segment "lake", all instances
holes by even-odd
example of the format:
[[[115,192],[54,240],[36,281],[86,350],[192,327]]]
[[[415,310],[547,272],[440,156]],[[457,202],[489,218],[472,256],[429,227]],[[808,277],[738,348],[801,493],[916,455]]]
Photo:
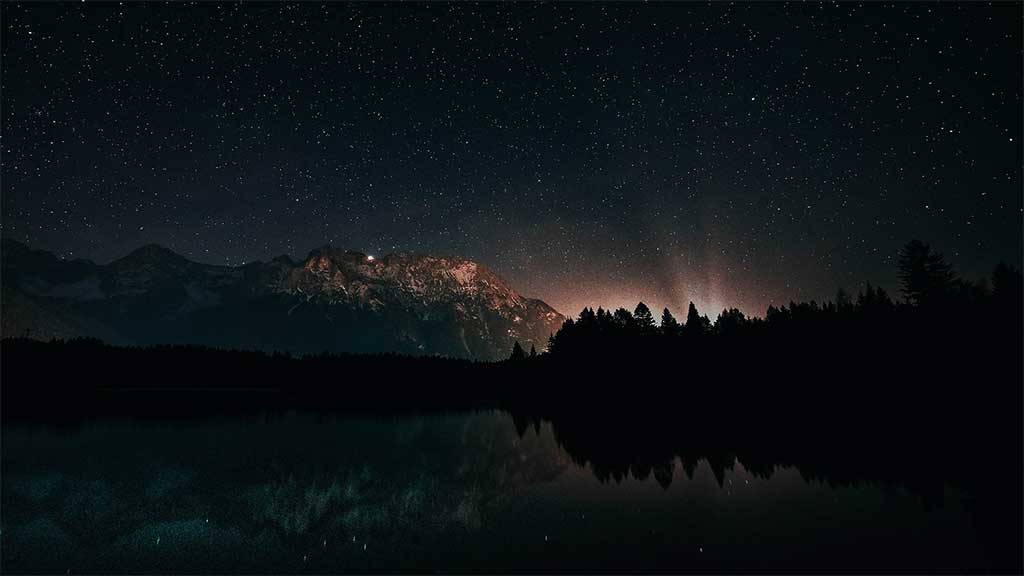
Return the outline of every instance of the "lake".
[[[594,465],[565,450],[548,420],[517,426],[510,414],[498,411],[428,415],[381,416],[269,410],[189,419],[106,418],[77,424],[4,423],[2,443],[2,562],[7,572],[315,572],[423,570],[549,571],[580,570],[699,571],[981,569],[988,565],[985,544],[976,530],[975,494],[942,483],[937,494],[924,495],[897,482],[831,482],[791,466],[762,466],[753,474],[740,459],[686,461],[676,457],[658,466],[634,465],[628,473],[595,473]]]

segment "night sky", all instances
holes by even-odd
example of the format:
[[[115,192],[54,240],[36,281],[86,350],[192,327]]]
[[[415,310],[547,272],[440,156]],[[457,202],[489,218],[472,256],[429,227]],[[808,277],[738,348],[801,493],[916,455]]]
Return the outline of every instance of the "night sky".
[[[518,290],[574,315],[583,305],[672,307],[681,316],[689,299],[711,315],[728,305],[762,316],[768,303],[831,297],[840,285],[853,288],[866,279],[895,290],[895,253],[911,237],[928,241],[969,278],[987,274],[999,259],[1018,264],[1022,256],[1022,4],[776,4],[329,4],[89,3],[2,5],[2,234],[62,255],[106,262],[153,241],[199,261],[233,265],[286,253],[299,257],[326,243],[378,255],[401,250],[470,257],[504,275]]]

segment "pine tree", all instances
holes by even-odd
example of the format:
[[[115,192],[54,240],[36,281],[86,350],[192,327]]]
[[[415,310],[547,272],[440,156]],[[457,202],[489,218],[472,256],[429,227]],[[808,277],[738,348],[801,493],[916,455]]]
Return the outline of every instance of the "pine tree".
[[[617,308],[613,314],[613,318],[618,327],[630,329],[635,325],[635,321],[631,313],[626,308]]]
[[[849,311],[852,307],[852,303],[851,298],[844,288],[840,287],[837,291],[835,299],[835,304],[838,311],[843,312]]]
[[[674,336],[680,334],[680,326],[678,322],[671,313],[667,307],[663,311],[661,322],[661,330],[664,335],[669,336]]]
[[[700,335],[704,333],[706,324],[705,321],[709,324],[706,317],[702,320],[692,300],[689,304],[685,328],[686,332],[692,335]]]
[[[580,312],[578,323],[586,325],[593,325],[596,321],[596,316],[592,308],[586,307]]]
[[[730,309],[724,309],[718,317],[714,324],[713,329],[716,334],[731,334],[736,332],[742,328],[747,322],[745,315],[735,307]]]
[[[917,240],[912,240],[900,251],[898,264],[901,289],[906,299],[917,306],[933,303],[949,295],[956,277],[952,270],[951,265],[945,262],[944,258],[939,252],[933,252],[929,246]]]
[[[653,316],[650,310],[643,302],[639,302],[634,311],[634,321],[642,333],[649,333],[655,331],[655,324]]]
[[[516,362],[524,360],[526,356],[525,352],[518,341],[515,341],[510,357],[510,360]]]

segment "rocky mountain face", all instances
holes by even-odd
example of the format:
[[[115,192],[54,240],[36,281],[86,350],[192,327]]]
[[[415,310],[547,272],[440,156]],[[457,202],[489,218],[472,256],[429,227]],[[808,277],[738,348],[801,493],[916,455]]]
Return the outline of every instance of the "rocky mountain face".
[[[84,260],[67,261],[5,238],[0,251],[2,266],[2,335],[44,339],[89,336],[120,344],[180,343],[298,353],[335,352],[389,352],[488,359],[506,358],[514,342],[544,350],[548,336],[559,329],[564,317],[542,301],[521,296],[498,275],[471,260],[412,254],[393,254],[379,258],[327,246],[314,250],[299,263],[286,256],[236,267],[200,264],[157,245],[147,245],[105,266]]]

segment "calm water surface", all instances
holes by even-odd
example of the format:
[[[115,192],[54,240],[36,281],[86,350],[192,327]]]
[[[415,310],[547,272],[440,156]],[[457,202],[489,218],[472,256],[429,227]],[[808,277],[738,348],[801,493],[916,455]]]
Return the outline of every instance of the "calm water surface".
[[[971,497],[948,487],[940,499],[924,499],[900,486],[836,486],[804,479],[797,468],[777,467],[768,478],[753,476],[736,460],[718,481],[707,462],[690,463],[691,477],[677,459],[667,488],[652,475],[601,482],[586,465],[578,466],[558,444],[548,423],[519,435],[510,416],[501,412],[409,417],[355,417],[294,412],[184,421],[110,421],[72,426],[4,425],[2,462],[2,569],[11,572],[207,572],[211,571],[320,572],[415,569],[556,570],[876,569],[961,568],[980,565],[982,553],[972,526]]]

